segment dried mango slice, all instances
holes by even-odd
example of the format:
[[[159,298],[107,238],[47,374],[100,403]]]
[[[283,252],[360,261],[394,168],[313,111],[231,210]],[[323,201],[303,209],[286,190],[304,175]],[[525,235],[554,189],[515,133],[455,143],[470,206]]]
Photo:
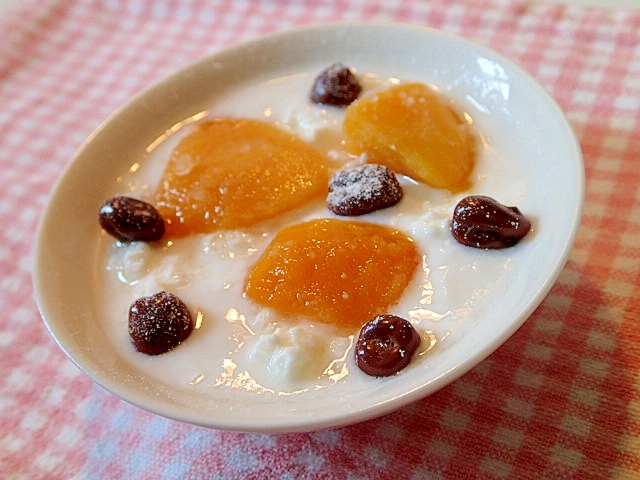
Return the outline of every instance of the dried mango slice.
[[[301,316],[316,321],[356,329],[375,316],[387,312],[389,307],[397,302],[414,275],[421,258],[413,240],[402,232],[382,225],[332,219],[319,219],[286,227],[279,232],[249,272],[245,285],[246,296],[259,304],[284,314]]]
[[[475,164],[477,140],[471,127],[440,94],[421,83],[408,83],[394,86],[362,97],[354,102],[347,108],[344,123],[344,131],[349,152],[356,155],[366,153],[369,163],[383,164],[398,173],[406,175],[433,187],[459,191],[467,189],[470,185],[470,176]]]
[[[316,197],[326,193],[328,174],[324,159],[318,152],[302,140],[268,123],[259,120],[222,118],[204,122],[182,140],[174,150],[162,176],[156,196],[156,207],[166,221],[166,236],[183,236],[193,233],[207,233],[218,230],[246,227],[293,209]]]

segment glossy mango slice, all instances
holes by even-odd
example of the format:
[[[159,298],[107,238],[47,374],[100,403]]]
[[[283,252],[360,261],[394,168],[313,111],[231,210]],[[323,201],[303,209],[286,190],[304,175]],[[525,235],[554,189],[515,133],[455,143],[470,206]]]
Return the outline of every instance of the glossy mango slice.
[[[421,83],[408,83],[394,86],[362,97],[351,104],[347,109],[344,121],[344,132],[349,152],[356,155],[366,153],[368,162],[386,165],[397,173],[403,174],[433,187],[457,191],[466,190],[470,185],[470,175],[474,167],[477,141],[470,125],[457,113],[443,96]]]
[[[207,233],[218,230],[246,227],[288,211],[326,193],[328,177],[324,159],[317,151],[300,139],[268,123],[258,120],[221,118],[204,122],[182,140],[174,150],[162,176],[156,196],[156,207],[166,222],[166,236],[182,236],[194,233]]]
[[[421,258],[413,240],[401,232],[382,225],[332,219],[319,219],[286,227],[279,232],[249,272],[245,285],[246,296],[259,304],[284,314],[301,316],[315,321],[334,324],[356,330],[376,315],[387,313],[388,308],[397,302],[414,275]]]

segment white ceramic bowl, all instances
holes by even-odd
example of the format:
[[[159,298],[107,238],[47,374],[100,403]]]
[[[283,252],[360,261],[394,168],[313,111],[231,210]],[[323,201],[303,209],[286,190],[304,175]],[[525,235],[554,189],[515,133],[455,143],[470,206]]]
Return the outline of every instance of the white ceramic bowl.
[[[73,362],[100,385],[126,401],[163,416],[208,427],[233,430],[270,432],[303,431],[342,425],[376,417],[438,390],[476,365],[510,337],[543,300],[562,269],[576,235],[583,200],[584,176],[580,148],[561,110],[540,85],[522,69],[499,54],[467,40],[432,29],[397,24],[355,23],[314,26],[273,34],[211,55],[181,70],[143,92],[105,121],[79,150],[55,188],[41,222],[37,238],[34,281],[39,308],[50,333]],[[132,158],[143,158],[145,149],[172,126],[206,108],[236,84],[302,73],[317,72],[320,65],[328,65],[338,60],[362,70],[436,85],[470,111],[480,129],[485,135],[490,148],[507,150],[527,186],[525,203],[539,213],[535,221],[536,234],[517,253],[505,293],[479,318],[465,325],[455,341],[434,352],[426,366],[405,371],[400,381],[372,379],[371,386],[328,403],[297,395],[266,399],[258,394],[241,399],[192,394],[149,376],[125,359],[103,330],[93,284],[98,266],[96,244],[101,231],[96,220],[98,206],[113,192],[116,176],[128,168]]]

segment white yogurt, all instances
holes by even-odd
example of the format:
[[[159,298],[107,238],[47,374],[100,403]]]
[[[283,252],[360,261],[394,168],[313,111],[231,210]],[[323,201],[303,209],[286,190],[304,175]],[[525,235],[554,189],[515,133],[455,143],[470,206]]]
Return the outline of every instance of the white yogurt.
[[[278,230],[285,225],[314,218],[335,216],[320,201],[244,231],[227,231],[172,240],[159,247],[140,243],[120,245],[103,232],[100,249],[102,270],[98,272],[99,291],[103,291],[103,329],[125,358],[145,373],[172,385],[207,393],[227,388],[240,394],[284,395],[307,394],[329,387],[354,392],[373,380],[358,370],[353,359],[353,336],[341,336],[334,327],[301,319],[284,318],[243,298],[242,291],[246,274]],[[505,203],[517,204],[527,186],[497,151],[482,144],[472,191],[456,195],[417,183],[406,177],[400,177],[405,196],[397,206],[366,215],[358,219],[384,224],[410,234],[423,256],[423,264],[402,298],[389,312],[409,319],[424,338],[414,363],[427,361],[462,335],[473,319],[506,291],[505,273],[511,268],[509,251],[486,252],[461,246],[450,236],[449,225],[454,206],[464,195],[479,193],[493,196]],[[149,148],[148,156],[118,177],[120,193],[152,201],[155,189],[172,149],[190,129],[189,124],[206,117],[226,116],[258,118],[273,122],[310,142],[326,155],[332,168],[360,163],[364,160],[348,157],[341,141],[342,109],[309,104],[308,93],[314,75],[308,74],[240,86],[208,110],[175,126]],[[155,357],[136,352],[127,333],[128,306],[136,299],[165,289],[177,295],[191,308],[197,325],[190,337],[174,350]],[[365,91],[389,84],[372,75],[364,76]]]

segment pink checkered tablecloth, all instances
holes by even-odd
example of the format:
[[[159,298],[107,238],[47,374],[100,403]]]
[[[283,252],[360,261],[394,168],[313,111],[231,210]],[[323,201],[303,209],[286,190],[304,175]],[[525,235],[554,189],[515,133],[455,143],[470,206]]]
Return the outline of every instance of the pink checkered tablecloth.
[[[271,0],[265,1],[21,0],[0,16],[0,422],[0,477],[12,479],[182,479],[275,479],[454,478],[567,479],[640,478],[640,10],[613,10],[591,7],[570,7],[515,0],[412,0]],[[577,242],[556,285],[525,325],[492,355],[454,383],[427,398],[378,419],[351,426],[311,433],[269,435],[213,431],[168,420],[131,406],[99,388],[67,359],[46,331],[34,302],[31,275],[35,226],[52,187],[80,144],[105,117],[143,88],[201,56],[264,33],[316,22],[369,19],[402,21],[447,30],[489,46],[519,63],[543,84],[563,107],[582,145],[586,170],[586,204]]]

